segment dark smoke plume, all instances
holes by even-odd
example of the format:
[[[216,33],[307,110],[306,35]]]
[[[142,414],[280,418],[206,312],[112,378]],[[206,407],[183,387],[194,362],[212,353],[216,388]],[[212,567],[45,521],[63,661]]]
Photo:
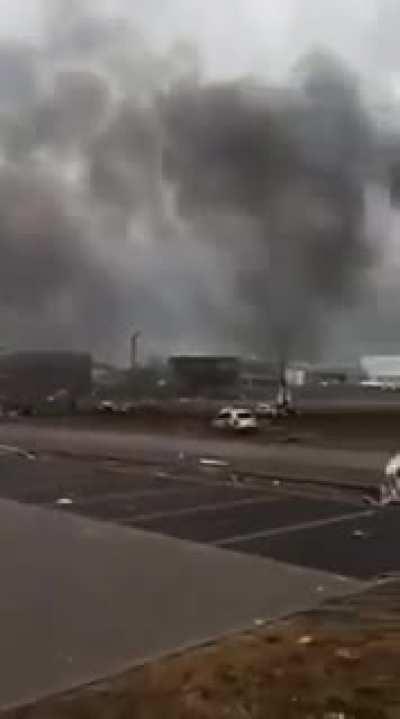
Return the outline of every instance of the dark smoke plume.
[[[206,351],[213,346],[247,353],[307,355],[319,344],[321,322],[330,310],[351,301],[368,263],[363,224],[364,179],[368,170],[369,136],[354,77],[334,59],[322,54],[308,57],[296,70],[292,86],[271,91],[245,82],[206,84],[199,79],[196,53],[177,47],[164,57],[155,55],[129,25],[107,20],[66,1],[57,3],[41,47],[0,44],[0,300],[0,334],[28,344],[88,348],[111,359],[129,338],[133,323],[169,350],[179,350],[182,337]]]
[[[272,341],[279,356],[301,351],[308,355],[318,343],[319,324],[328,309],[349,301],[360,283],[369,258],[364,236],[363,194],[368,158],[369,137],[366,118],[359,100],[355,80],[339,62],[329,56],[319,53],[306,57],[296,70],[297,88],[278,95],[238,83],[182,90],[167,97],[164,110],[169,146],[165,156],[165,172],[177,187],[177,205],[182,215],[194,222],[205,215],[253,219],[252,231],[239,238],[248,255],[240,258],[237,280],[238,301],[246,302],[249,308],[242,334],[253,347],[265,353]],[[220,229],[217,222],[214,234],[210,220],[208,241],[219,241]],[[237,249],[232,240],[233,257]]]

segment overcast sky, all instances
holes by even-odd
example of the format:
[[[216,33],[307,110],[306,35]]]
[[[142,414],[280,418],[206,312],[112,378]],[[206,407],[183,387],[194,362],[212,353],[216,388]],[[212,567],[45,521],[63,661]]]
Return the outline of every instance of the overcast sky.
[[[284,72],[301,53],[310,46],[319,45],[336,50],[353,65],[365,68],[378,61],[385,67],[398,63],[400,55],[397,46],[398,21],[400,16],[400,5],[396,0],[153,0],[87,0],[86,7],[97,11],[101,8],[109,14],[130,17],[150,37],[158,44],[168,43],[176,39],[190,39],[198,45],[204,58],[207,74],[225,76],[247,73],[261,74],[272,77]],[[7,0],[0,0],[1,32],[34,39],[40,31],[43,18],[43,6],[53,8],[57,5],[65,5],[74,0],[15,0],[12,4]],[[386,41],[382,42],[382,30]]]

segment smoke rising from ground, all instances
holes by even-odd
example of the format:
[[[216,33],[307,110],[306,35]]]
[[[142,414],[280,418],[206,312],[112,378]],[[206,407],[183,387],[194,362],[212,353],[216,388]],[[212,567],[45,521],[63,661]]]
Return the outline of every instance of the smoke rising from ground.
[[[329,309],[350,300],[360,282],[370,257],[364,234],[363,198],[369,146],[368,123],[358,98],[356,82],[348,71],[328,55],[318,53],[307,57],[296,71],[298,87],[281,93],[278,98],[262,89],[238,83],[186,89],[168,96],[164,116],[170,143],[166,158],[166,171],[177,187],[177,205],[183,216],[194,222],[205,215],[252,219],[253,225],[239,239],[249,256],[257,259],[246,266],[246,257],[238,257],[236,244],[231,242],[232,256],[236,260],[238,301],[248,304],[246,326],[242,328],[243,342],[264,354],[272,346],[275,354],[289,356],[302,352],[309,356],[318,346],[320,324]],[[210,220],[208,240],[222,242],[218,221],[214,232]]]
[[[330,313],[350,305],[367,281],[367,271],[374,258],[366,241],[364,197],[371,159],[371,136],[356,81],[348,69],[328,53],[310,54],[295,68],[289,83],[267,90],[262,83],[246,80],[213,82],[203,80],[198,53],[189,43],[177,42],[168,50],[156,53],[134,27],[94,12],[89,2],[84,10],[71,1],[47,5],[46,30],[40,44],[5,41],[0,46],[0,321],[2,344],[87,348],[107,359],[128,357],[128,338],[133,327],[141,329],[149,347],[166,351],[228,351],[308,357],[321,350]]]

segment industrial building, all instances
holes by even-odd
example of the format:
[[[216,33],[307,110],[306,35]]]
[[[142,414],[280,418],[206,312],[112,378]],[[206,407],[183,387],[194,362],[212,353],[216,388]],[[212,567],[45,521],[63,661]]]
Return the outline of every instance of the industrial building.
[[[61,392],[73,401],[91,392],[91,382],[92,360],[90,354],[77,352],[47,351],[33,351],[31,352],[18,352],[0,356],[0,400],[3,405],[9,403],[24,406],[28,406]]]
[[[178,356],[169,358],[169,366],[173,381],[178,393],[190,396],[217,396],[223,394],[226,398],[230,396],[239,397],[252,397],[269,396],[275,393],[280,379],[280,367],[278,363],[230,356]],[[305,376],[304,370],[297,368],[289,368],[285,371],[288,384],[302,384]]]
[[[222,394],[226,397],[249,398],[270,397],[274,395],[281,380],[281,366],[276,362],[247,358],[216,356],[199,356],[170,357],[169,366],[177,392],[189,396],[218,396]],[[360,373],[356,368],[342,365],[313,364],[309,363],[290,363],[285,367],[284,376],[288,386],[300,388],[306,385],[340,385],[358,382]],[[400,373],[400,358],[397,359]]]
[[[240,375],[240,362],[238,358],[230,356],[218,356],[194,355],[192,356],[176,356],[169,358],[168,364],[172,377],[172,379],[179,393],[194,395],[204,395],[217,392],[226,391],[236,386]]]
[[[361,370],[367,382],[379,384],[395,385],[400,387],[400,355],[372,355],[360,357],[360,362]]]

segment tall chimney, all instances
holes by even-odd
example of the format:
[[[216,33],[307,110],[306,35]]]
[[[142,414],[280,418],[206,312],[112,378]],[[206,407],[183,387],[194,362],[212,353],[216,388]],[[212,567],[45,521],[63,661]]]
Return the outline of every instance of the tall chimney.
[[[132,334],[130,341],[130,364],[132,369],[137,365],[138,355],[138,340],[141,333],[140,331],[137,331]]]

